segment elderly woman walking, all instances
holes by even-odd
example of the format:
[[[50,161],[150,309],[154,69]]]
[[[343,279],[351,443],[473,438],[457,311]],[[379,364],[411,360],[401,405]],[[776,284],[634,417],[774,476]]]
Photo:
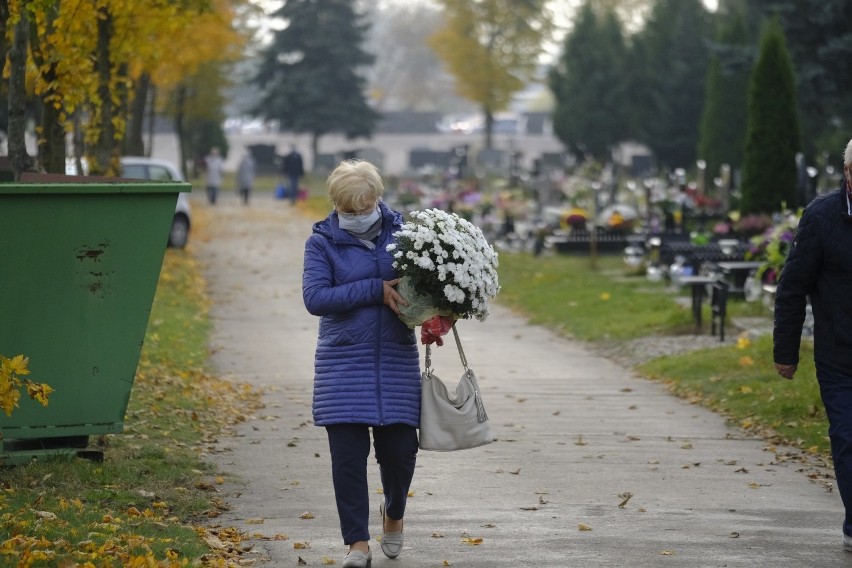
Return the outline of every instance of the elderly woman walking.
[[[386,248],[403,222],[402,216],[382,203],[383,182],[374,165],[363,161],[343,161],[329,176],[327,186],[334,209],[325,220],[316,223],[304,249],[303,298],[308,312],[321,317],[315,359],[313,414],[315,424],[327,429],[332,465],[332,476],[343,541],[350,548],[342,564],[347,568],[371,567],[367,467],[371,433],[383,488],[381,549],[388,558],[396,558],[403,549],[403,519],[417,454],[420,399],[419,355],[415,335],[398,317],[398,305],[408,305],[394,288],[399,279]]]

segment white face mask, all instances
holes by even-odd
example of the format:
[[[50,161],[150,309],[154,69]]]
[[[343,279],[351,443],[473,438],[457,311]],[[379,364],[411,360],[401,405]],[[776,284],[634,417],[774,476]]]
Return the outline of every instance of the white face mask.
[[[338,215],[340,228],[355,234],[360,234],[364,233],[374,225],[380,219],[380,213],[378,207],[370,213],[366,214],[353,214],[339,213]]]

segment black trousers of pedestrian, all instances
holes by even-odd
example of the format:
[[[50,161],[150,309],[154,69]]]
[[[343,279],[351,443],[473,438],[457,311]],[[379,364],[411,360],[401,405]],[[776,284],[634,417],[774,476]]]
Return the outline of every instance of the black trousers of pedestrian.
[[[290,175],[289,178],[290,188],[289,186],[291,204],[292,203],[294,206],[298,198],[299,184],[299,176]]]
[[[824,404],[829,424],[829,434],[837,486],[845,508],[845,517],[843,525],[843,532],[852,537],[852,375],[837,373],[825,368],[817,362],[816,367],[821,396]]]
[[[371,427],[364,424],[341,424],[326,427],[331,454],[333,482],[342,535],[345,545],[370,540],[369,525],[370,509],[367,473],[367,461],[370,450],[370,430],[372,429],[375,456],[379,465],[387,516],[393,519],[403,519],[408,493],[414,473],[418,443],[417,433],[414,427],[401,424]]]

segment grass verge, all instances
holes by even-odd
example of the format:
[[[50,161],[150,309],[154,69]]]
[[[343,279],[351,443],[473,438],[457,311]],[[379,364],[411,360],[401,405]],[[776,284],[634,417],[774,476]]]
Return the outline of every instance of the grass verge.
[[[638,369],[643,375],[665,382],[675,394],[718,411],[746,430],[759,434],[769,440],[794,445],[811,453],[827,455],[830,451],[826,420],[815,375],[812,344],[804,343],[801,355],[802,359],[795,379],[789,382],[779,377],[775,372],[772,359],[772,341],[770,336],[761,336],[753,340],[742,338],[737,345],[691,352],[687,355],[665,356],[640,365]]]
[[[201,520],[216,516],[224,505],[215,498],[215,485],[223,481],[200,456],[223,430],[245,419],[258,405],[259,394],[247,386],[215,378],[206,371],[208,335],[207,300],[198,264],[189,251],[167,250],[126,415],[124,434],[99,437],[90,441],[105,450],[103,463],[65,457],[42,459],[23,466],[3,468],[0,486],[0,566],[28,567],[226,566],[238,545],[212,547],[207,544],[242,540],[240,533],[230,530],[212,531],[200,526]]]
[[[527,254],[500,254],[499,272],[501,287],[500,298],[501,302],[528,315],[533,323],[547,325],[581,340],[626,339],[656,334],[688,333],[693,329],[691,311],[675,304],[666,293],[664,284],[649,282],[639,277],[623,277],[623,261],[618,257],[600,257],[597,262],[598,270],[592,269],[588,258],[564,255],[535,257]]]
[[[529,317],[532,322],[548,326],[566,335],[591,342],[620,341],[651,335],[678,335],[695,333],[690,308],[674,301],[670,290],[660,283],[651,283],[640,277],[625,277],[622,259],[615,257],[599,257],[596,270],[592,268],[588,258],[563,255],[536,257],[525,254],[500,254],[501,302]],[[811,342],[803,341],[800,366],[794,381],[785,381],[775,373],[772,357],[772,343],[770,335],[754,338],[743,338],[735,344],[659,358],[640,365],[637,370],[648,377],[666,383],[673,393],[719,412],[744,429],[762,435],[772,442],[788,444],[823,457],[828,455],[827,421],[816,381]],[[729,316],[769,316],[768,311],[761,304],[731,300],[728,305]],[[705,327],[709,317],[709,309],[705,304]]]

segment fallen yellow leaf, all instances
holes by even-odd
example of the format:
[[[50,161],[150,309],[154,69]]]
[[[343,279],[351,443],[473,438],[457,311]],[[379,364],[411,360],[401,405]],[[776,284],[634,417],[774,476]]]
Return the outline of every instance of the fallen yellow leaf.
[[[592,528],[588,525],[584,523],[579,523],[578,527],[580,531],[592,531]]]
[[[461,542],[464,543],[472,545],[478,545],[482,544],[483,540],[484,539],[480,538],[467,537],[461,539]]]

